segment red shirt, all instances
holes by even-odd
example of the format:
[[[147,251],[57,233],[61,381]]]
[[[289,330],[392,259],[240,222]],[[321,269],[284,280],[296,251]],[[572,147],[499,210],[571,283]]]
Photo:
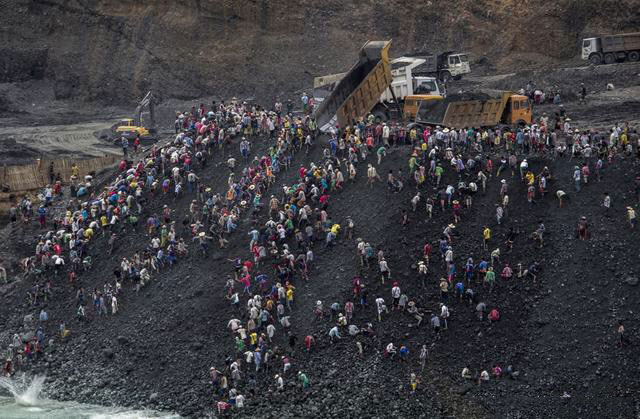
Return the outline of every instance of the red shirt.
[[[426,243],[423,249],[423,252],[424,256],[429,256],[432,250],[432,246],[431,245],[427,243],[427,245]]]
[[[314,338],[310,335],[307,335],[304,340],[306,348],[309,349],[310,349],[311,345],[313,345],[315,342]]]
[[[495,308],[490,311],[489,316],[488,316],[491,321],[495,321],[499,320],[500,316],[500,315],[497,309],[496,310]]]

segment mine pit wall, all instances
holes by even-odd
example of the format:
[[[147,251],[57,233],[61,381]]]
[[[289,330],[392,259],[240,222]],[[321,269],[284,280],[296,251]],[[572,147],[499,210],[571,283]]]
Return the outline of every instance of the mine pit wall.
[[[581,37],[610,33],[619,27],[627,31],[640,30],[640,23],[636,18],[637,0],[602,1],[566,0],[547,2],[504,0],[414,1],[348,2],[328,0],[320,5],[312,0],[159,0],[154,2],[138,0],[0,0],[0,43],[3,49],[0,55],[0,83],[42,78],[52,81],[56,99],[102,100],[122,103],[140,98],[150,89],[164,96],[184,99],[211,95],[268,98],[295,94],[312,85],[313,76],[344,71],[349,68],[359,48],[369,39],[393,39],[392,56],[414,51],[454,49],[469,52],[472,60],[482,60],[486,71],[517,71],[532,65],[547,65],[579,57]]]
[[[48,49],[33,49],[19,50],[7,48],[0,48],[0,83],[20,82],[30,80],[40,80],[44,78],[47,65],[48,53]]]

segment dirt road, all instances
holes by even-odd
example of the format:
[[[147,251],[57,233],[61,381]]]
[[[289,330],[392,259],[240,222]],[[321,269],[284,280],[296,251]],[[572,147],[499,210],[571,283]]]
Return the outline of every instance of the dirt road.
[[[109,128],[112,123],[104,122],[87,123],[66,125],[49,125],[28,127],[18,126],[0,128],[0,152],[2,156],[2,163],[13,164],[28,163],[41,156],[90,157],[104,156],[106,154],[115,154],[119,152],[118,148],[98,139],[94,134],[94,132]]]

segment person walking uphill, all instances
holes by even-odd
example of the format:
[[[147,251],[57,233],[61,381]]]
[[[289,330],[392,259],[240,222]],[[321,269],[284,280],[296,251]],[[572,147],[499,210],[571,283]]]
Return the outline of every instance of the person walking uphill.
[[[383,285],[385,281],[385,279],[389,280],[390,278],[390,270],[388,266],[387,262],[383,256],[379,262],[379,267],[381,275],[381,280]]]
[[[485,225],[482,232],[483,242],[483,246],[484,250],[487,250],[488,248],[488,243],[491,237],[491,229],[487,226]]]

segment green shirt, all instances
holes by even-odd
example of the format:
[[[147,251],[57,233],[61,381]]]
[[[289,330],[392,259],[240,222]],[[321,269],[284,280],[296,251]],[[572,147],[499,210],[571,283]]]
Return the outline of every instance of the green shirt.
[[[307,378],[306,374],[303,373],[298,375],[299,380],[302,382],[303,387],[308,387],[310,383],[308,377]]]
[[[485,281],[489,282],[491,283],[495,281],[495,272],[491,271],[487,271],[485,275]]]

